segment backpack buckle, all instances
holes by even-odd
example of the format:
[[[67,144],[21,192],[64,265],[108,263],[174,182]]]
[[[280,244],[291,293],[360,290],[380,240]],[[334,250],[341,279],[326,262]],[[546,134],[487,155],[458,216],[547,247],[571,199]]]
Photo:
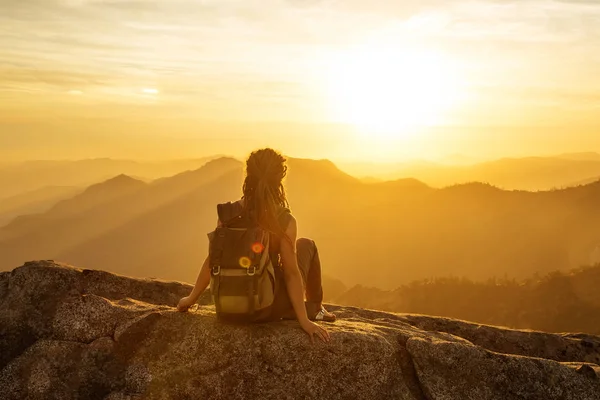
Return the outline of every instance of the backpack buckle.
[[[218,266],[212,267],[211,271],[213,276],[216,276],[220,274],[221,267],[219,266],[221,265],[216,265]]]
[[[252,266],[247,269],[247,275],[250,276],[254,276],[256,273],[256,267],[254,266]]]

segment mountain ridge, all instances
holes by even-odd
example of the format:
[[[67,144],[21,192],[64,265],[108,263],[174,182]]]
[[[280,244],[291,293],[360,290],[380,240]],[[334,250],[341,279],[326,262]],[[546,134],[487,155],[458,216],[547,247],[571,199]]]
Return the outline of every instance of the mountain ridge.
[[[522,190],[535,191],[566,187],[594,176],[600,176],[600,155],[596,157],[592,154],[518,157],[507,157],[466,164],[448,164],[429,162],[406,162],[394,164],[363,164],[341,163],[342,169],[356,176],[368,176],[372,179],[391,180],[402,178],[415,178],[430,186],[438,188],[474,181],[489,182],[495,186],[511,190]]]
[[[124,160],[105,158],[88,159],[68,161],[31,161],[12,164],[0,169],[0,187],[2,191],[0,197],[7,197],[37,189],[43,186],[86,186],[109,179],[120,174],[124,174],[151,179],[175,174],[185,170],[199,168],[215,157],[211,156],[194,160],[148,161]]]
[[[25,215],[44,213],[61,201],[71,198],[78,194],[82,189],[78,187],[68,186],[45,186],[41,188],[16,195],[0,199],[0,227],[4,226],[17,217]]]
[[[48,253],[57,255],[71,247],[75,246],[126,223],[140,215],[173,201],[202,185],[215,180],[228,170],[214,169],[209,165],[206,169],[202,167],[193,174],[186,172],[173,176],[170,180],[147,184],[142,189],[123,193],[105,202],[101,202],[81,213],[68,215],[64,217],[54,218],[53,213],[23,217],[15,221],[9,226],[0,229],[0,248],[5,247],[5,258],[0,261],[6,263],[32,253],[39,254],[38,258],[47,258]],[[234,163],[230,165],[231,168],[240,166]]]
[[[490,182],[495,186],[511,189],[526,190],[547,190],[569,186],[600,175],[600,154],[591,152],[561,154],[548,156],[508,157],[470,163],[437,163],[429,161],[419,161],[396,163],[351,163],[342,161],[334,164],[342,171],[352,171],[351,176],[363,180],[365,176],[384,181],[412,178],[422,181],[429,186],[440,187],[472,181]],[[80,186],[89,185],[122,173],[142,179],[155,179],[176,174],[186,170],[194,170],[211,160],[222,158],[226,156],[215,155],[197,159],[163,160],[152,161],[102,158],[75,160],[39,160],[6,164],[0,171],[0,185],[4,190],[0,198],[10,196],[37,189],[44,185],[67,186]],[[310,160],[297,158],[296,160]]]
[[[401,284],[433,276],[446,276],[448,272],[476,280],[507,274],[518,279],[538,272],[543,274],[552,270],[567,270],[588,262],[590,253],[600,238],[600,209],[600,184],[543,192],[508,191],[479,183],[465,184],[443,189],[435,189],[414,181],[366,183],[341,172],[330,162],[291,159],[289,174],[285,182],[291,207],[299,223],[300,235],[312,237],[318,243],[327,273],[350,287],[358,282],[390,290]],[[22,230],[0,229],[0,268],[6,269],[29,258],[52,258],[90,267],[111,266],[115,271],[138,277],[141,273],[181,280],[191,280],[206,254],[206,233],[213,229],[216,219],[215,204],[240,198],[244,164],[234,159],[220,159],[202,168],[146,184],[141,190],[115,199],[68,218],[51,219],[48,215],[22,223]],[[364,274],[359,266],[382,265]],[[356,251],[349,251],[349,246],[356,246]]]
[[[147,185],[144,181],[131,177],[125,174],[120,174],[116,176],[97,184],[92,185],[88,187],[81,193],[71,199],[61,201],[47,212],[56,217],[79,213],[95,207],[111,200],[134,192],[141,189]]]

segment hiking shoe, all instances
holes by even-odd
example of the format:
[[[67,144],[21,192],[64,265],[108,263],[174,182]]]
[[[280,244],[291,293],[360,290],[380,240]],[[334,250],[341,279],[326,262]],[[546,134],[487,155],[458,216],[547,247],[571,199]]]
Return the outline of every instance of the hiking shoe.
[[[325,308],[321,308],[321,309],[317,314],[314,319],[315,321],[334,322],[336,321],[336,317],[335,314],[333,314],[325,310]]]

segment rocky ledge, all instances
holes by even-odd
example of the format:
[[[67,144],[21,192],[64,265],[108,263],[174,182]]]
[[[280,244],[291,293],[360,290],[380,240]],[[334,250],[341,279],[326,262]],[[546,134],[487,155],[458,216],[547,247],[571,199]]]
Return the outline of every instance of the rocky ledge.
[[[338,399],[395,399],[428,400],[527,399],[600,400],[600,337],[581,334],[552,334],[487,326],[445,318],[387,313],[347,307],[332,307],[341,319],[328,327],[333,341],[329,344],[312,344],[294,321],[248,326],[230,325],[217,322],[211,305],[201,306],[197,312],[182,314],[173,309],[179,298],[189,293],[190,286],[182,283],[124,277],[102,271],[79,269],[49,261],[28,263],[10,272],[0,273],[0,397],[7,399]]]

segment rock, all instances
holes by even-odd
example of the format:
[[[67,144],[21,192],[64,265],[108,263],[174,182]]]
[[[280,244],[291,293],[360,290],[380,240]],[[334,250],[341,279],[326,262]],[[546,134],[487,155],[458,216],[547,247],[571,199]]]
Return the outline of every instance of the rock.
[[[178,282],[133,279],[99,271],[83,270],[48,261],[27,264],[8,273],[3,273],[0,277],[0,368],[39,339],[48,338],[88,343],[99,337],[112,334],[117,324],[152,309],[167,309],[176,303],[175,299],[188,294],[192,287]],[[125,301],[129,304],[121,305],[112,301]]]
[[[415,337],[408,340],[407,348],[415,363],[418,377],[426,397],[434,399],[551,399],[574,400],[596,400],[600,398],[600,386],[597,381],[557,362],[535,358],[494,353],[477,346],[424,338]]]
[[[598,377],[596,372],[594,368],[591,366],[587,364],[583,364],[576,369],[576,372],[588,378],[593,379],[597,379]]]
[[[575,360],[592,363],[600,364],[600,338],[591,335],[579,334],[552,335],[542,332],[527,330],[516,330],[478,324],[446,318],[417,315],[406,315],[401,318],[411,325],[427,331],[438,332],[443,332],[466,339],[474,344],[496,352],[542,358],[564,362]]]
[[[599,359],[600,355],[600,337],[580,334],[551,334],[486,326],[444,318],[388,313],[349,307],[331,307],[341,319],[327,326],[333,339],[330,344],[312,343],[294,321],[254,325],[232,325],[216,321],[214,309],[205,295],[197,312],[182,314],[173,309],[179,298],[188,294],[192,287],[181,283],[129,278],[101,271],[83,270],[47,261],[29,263],[10,272],[0,274],[0,385],[3,399],[100,399],[104,400],[257,398],[272,399],[378,399],[434,400],[451,399],[600,399]]]
[[[124,386],[122,375],[122,366],[115,362],[110,351],[80,343],[41,339],[34,344],[18,357],[13,360],[0,372],[0,385],[3,389],[4,399],[90,399],[101,398],[105,394],[110,393],[112,388]]]

